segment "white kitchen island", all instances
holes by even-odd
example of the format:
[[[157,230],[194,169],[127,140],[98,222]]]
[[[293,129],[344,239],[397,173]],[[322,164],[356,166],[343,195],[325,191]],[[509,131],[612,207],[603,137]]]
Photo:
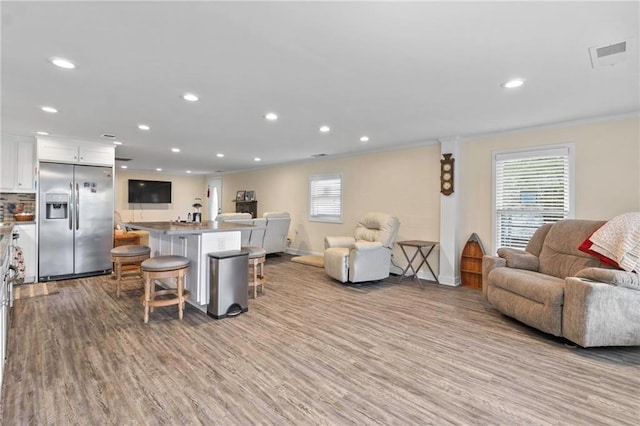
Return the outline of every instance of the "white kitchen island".
[[[169,222],[132,222],[123,224],[128,228],[149,231],[149,244],[151,251],[151,256],[168,255],[177,255],[187,257],[191,263],[185,282],[185,288],[190,291],[189,303],[205,313],[209,302],[209,253],[241,249],[241,231],[256,228],[250,225],[214,221],[214,222],[191,223]]]

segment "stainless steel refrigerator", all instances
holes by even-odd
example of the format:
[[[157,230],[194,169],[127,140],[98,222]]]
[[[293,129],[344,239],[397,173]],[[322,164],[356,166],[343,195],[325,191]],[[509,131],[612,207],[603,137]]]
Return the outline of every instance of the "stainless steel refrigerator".
[[[108,273],[111,269],[110,251],[113,246],[113,168],[107,167],[89,166],[40,162],[39,171],[39,211],[38,215],[39,237],[39,264],[38,271],[39,281],[45,281]]]

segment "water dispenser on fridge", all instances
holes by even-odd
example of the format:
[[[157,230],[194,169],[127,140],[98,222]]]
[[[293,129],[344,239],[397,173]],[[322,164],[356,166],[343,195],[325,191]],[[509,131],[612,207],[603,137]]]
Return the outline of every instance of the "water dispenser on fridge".
[[[69,195],[64,193],[46,193],[45,196],[46,207],[45,218],[48,219],[68,219],[68,213]]]

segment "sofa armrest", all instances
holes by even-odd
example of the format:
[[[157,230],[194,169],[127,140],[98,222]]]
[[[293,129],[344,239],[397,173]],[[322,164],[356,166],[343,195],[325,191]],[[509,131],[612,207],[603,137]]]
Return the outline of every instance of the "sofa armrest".
[[[501,267],[506,267],[506,260],[502,258],[493,256],[486,255],[483,256],[482,271],[482,289],[483,295],[487,300],[487,294],[488,276],[491,271],[496,268]]]
[[[497,250],[498,256],[506,260],[506,266],[512,268],[534,271],[538,272],[539,266],[539,261],[538,257],[523,250],[508,248],[501,248]]]
[[[336,247],[351,248],[355,242],[355,237],[339,236],[329,236],[325,238],[325,249]]]
[[[640,345],[640,311],[638,307],[640,303],[640,291],[610,284],[592,281],[582,278],[568,277],[565,281],[564,301],[562,323],[562,332],[563,336],[583,347],[602,346],[635,346]]]
[[[576,274],[576,277],[594,281],[637,290],[640,290],[640,279],[637,273],[614,269],[609,269],[593,267],[583,269]]]
[[[354,248],[359,251],[364,251],[375,250],[379,249],[383,246],[381,242],[360,241],[353,243],[353,248]]]

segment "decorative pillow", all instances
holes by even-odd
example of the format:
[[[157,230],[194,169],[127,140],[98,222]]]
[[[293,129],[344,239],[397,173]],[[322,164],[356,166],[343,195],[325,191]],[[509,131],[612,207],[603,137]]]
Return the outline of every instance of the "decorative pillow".
[[[591,249],[591,247],[593,244],[590,239],[593,234],[593,232],[586,240],[582,242],[578,248],[579,250],[597,258],[602,262],[620,269],[620,267],[616,261],[606,256]]]
[[[539,260],[537,256],[522,250],[507,248],[500,248],[497,252],[498,256],[506,260],[507,267],[533,271],[538,271],[539,267]]]
[[[583,278],[600,282],[607,283],[621,287],[623,287],[640,290],[640,280],[637,273],[618,270],[589,267],[577,272],[576,277]]]

